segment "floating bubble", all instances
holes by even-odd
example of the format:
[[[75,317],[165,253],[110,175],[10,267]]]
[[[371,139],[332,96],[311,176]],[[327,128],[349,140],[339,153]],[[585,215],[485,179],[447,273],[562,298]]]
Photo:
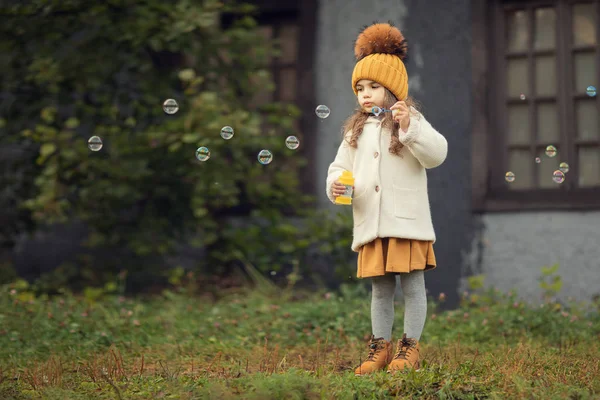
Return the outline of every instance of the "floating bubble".
[[[322,119],[327,118],[330,114],[330,110],[327,106],[323,105],[318,105],[315,111],[317,116]]]
[[[203,146],[201,147],[199,147],[196,151],[196,157],[198,160],[203,162],[208,160],[210,157],[210,152],[208,148]]]
[[[536,157],[535,159],[535,163],[537,163],[537,164],[541,163],[541,159],[540,157]]]
[[[232,127],[228,126],[224,126],[221,130],[220,134],[223,139],[227,140],[231,139],[234,135],[234,131]]]
[[[101,150],[103,146],[103,142],[99,136],[93,136],[89,138],[88,143],[88,148],[92,151],[97,151]]]
[[[565,177],[564,173],[560,170],[556,170],[553,174],[553,181],[560,184],[564,182]]]
[[[515,179],[515,174],[513,172],[509,171],[505,173],[505,180],[510,183],[514,181]]]
[[[179,109],[178,103],[173,99],[166,99],[163,104],[163,108],[164,112],[170,115],[175,114]]]
[[[382,110],[380,107],[376,106],[374,106],[371,111],[372,111],[372,112],[375,116],[379,116],[381,114]]]
[[[597,93],[597,90],[595,86],[591,86],[591,85],[587,87],[586,91],[587,95],[591,97],[595,97]]]
[[[285,143],[287,148],[294,150],[298,148],[299,146],[299,141],[296,136],[288,136],[286,139]]]
[[[551,158],[556,156],[557,152],[556,146],[550,145],[546,147],[545,154],[549,157]]]
[[[559,165],[559,170],[566,174],[569,170],[569,166],[568,163],[565,162],[561,162]]]
[[[521,100],[526,100],[526,95],[522,93],[521,93],[519,97],[520,97]]]
[[[260,151],[257,158],[258,158],[258,160],[261,164],[266,165],[272,162],[273,157],[272,153],[268,150],[263,149],[263,150]]]

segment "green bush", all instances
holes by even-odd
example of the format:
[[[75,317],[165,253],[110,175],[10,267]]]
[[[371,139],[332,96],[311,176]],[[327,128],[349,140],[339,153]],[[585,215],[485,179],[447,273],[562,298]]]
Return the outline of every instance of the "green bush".
[[[125,268],[137,276],[158,275],[164,267],[164,257],[173,253],[178,246],[188,244],[206,249],[208,255],[198,262],[202,272],[226,273],[241,260],[247,260],[264,272],[278,269],[301,257],[314,242],[313,233],[288,221],[290,217],[317,218],[307,208],[313,199],[299,190],[298,170],[307,162],[285,146],[285,137],[297,133],[292,126],[301,113],[292,105],[274,103],[258,108],[251,106],[258,92],[274,89],[266,60],[278,50],[260,36],[249,5],[226,5],[212,0],[126,2],[36,1],[4,7],[0,34],[2,84],[13,101],[0,109],[2,134],[24,148],[35,148],[38,171],[35,181],[35,193],[23,203],[39,226],[81,220],[91,229],[83,244],[91,250],[78,259],[79,279],[89,283],[106,281]],[[181,109],[170,116],[161,110],[164,99],[175,98]],[[268,149],[275,155],[272,164],[262,165],[256,161],[259,150]],[[104,140],[102,150],[95,152],[88,150],[87,139],[96,134]],[[210,148],[210,160],[201,163],[194,156],[199,145]],[[219,24],[222,12],[238,14],[233,24],[225,29]],[[219,135],[222,126],[234,127],[235,136],[226,142]],[[250,218],[251,224],[234,224],[235,217]],[[327,240],[320,233],[317,240]]]

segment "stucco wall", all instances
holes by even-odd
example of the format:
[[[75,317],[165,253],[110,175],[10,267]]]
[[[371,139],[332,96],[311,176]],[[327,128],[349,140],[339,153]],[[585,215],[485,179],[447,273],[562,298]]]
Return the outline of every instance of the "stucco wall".
[[[563,286],[558,298],[564,301],[570,297],[577,301],[589,301],[600,293],[600,212],[530,212],[516,214],[512,213],[488,214],[477,218],[482,234],[474,240],[472,250],[465,254],[464,274],[485,274],[486,278],[485,283],[506,292],[514,289],[522,299],[532,303],[539,303],[542,299],[542,291],[538,285],[542,267],[559,263],[558,275],[562,278]]]

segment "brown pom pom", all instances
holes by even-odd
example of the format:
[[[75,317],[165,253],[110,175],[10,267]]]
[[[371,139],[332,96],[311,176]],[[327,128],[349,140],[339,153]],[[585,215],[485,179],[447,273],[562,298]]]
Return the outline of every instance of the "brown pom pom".
[[[392,54],[397,56],[404,60],[407,58],[407,43],[401,32],[390,23],[375,23],[369,26],[363,27],[355,42],[354,49],[355,56],[357,61],[371,54],[381,53]]]

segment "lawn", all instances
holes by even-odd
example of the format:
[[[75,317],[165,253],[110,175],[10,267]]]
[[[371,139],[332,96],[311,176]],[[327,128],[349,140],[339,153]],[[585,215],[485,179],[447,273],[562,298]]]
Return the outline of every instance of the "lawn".
[[[262,285],[254,289],[236,288],[221,292],[219,299],[201,295],[198,288],[176,287],[152,298],[127,298],[117,295],[76,296],[67,292],[60,296],[33,296],[24,282],[0,287],[0,399],[7,399],[326,399],[373,399],[396,398],[443,399],[596,399],[600,398],[600,318],[597,307],[549,302],[534,306],[518,302],[514,294],[502,294],[491,290],[481,293],[465,293],[459,310],[441,311],[438,298],[430,300],[426,325],[422,339],[423,369],[394,376],[381,373],[366,377],[354,377],[353,370],[368,353],[366,344],[370,333],[370,295],[362,284],[345,284],[338,293],[310,292]],[[399,298],[396,305],[395,340],[402,332],[403,306]]]

